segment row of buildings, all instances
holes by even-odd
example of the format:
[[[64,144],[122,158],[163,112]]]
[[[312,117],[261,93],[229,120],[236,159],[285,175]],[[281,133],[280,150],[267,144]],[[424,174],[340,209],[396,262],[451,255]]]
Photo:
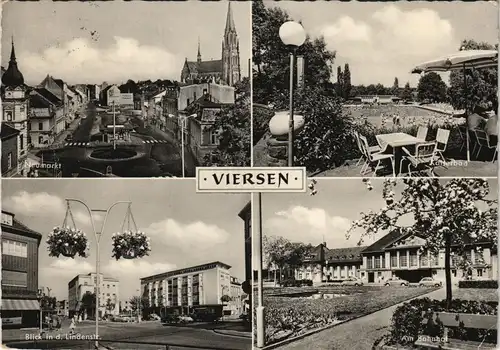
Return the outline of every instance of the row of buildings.
[[[237,317],[248,310],[250,295],[243,292],[241,281],[230,274],[231,266],[218,261],[210,263],[167,272],[141,279],[136,292],[144,308],[146,313],[188,313],[198,308],[220,307],[224,315]],[[15,214],[2,210],[1,228],[2,282],[2,326],[32,327],[39,325],[41,293],[46,289],[39,286],[39,251],[42,235],[26,226],[15,218]],[[55,309],[43,310],[45,314],[50,313],[71,317],[78,313],[84,317],[94,316],[96,306],[83,299],[86,293],[95,293],[98,280],[96,272],[76,275],[68,284],[68,295],[66,300],[58,300]],[[99,290],[100,296],[99,315],[128,313],[135,309],[130,301],[120,298],[120,281],[115,278],[101,275],[99,279],[100,285]],[[252,272],[251,261],[251,207],[249,202],[238,215],[244,221],[245,279],[250,280]],[[53,283],[60,283],[56,279]]]
[[[3,177],[27,176],[31,166],[39,163],[35,155],[30,153],[30,150],[48,147],[53,144],[59,135],[67,129],[87,100],[85,90],[78,86],[71,86],[62,80],[54,78],[48,75],[39,85],[33,87],[25,84],[24,77],[18,67],[13,41],[8,69],[2,68],[2,84],[1,88],[2,108],[2,125],[1,132],[2,150],[1,169]]]
[[[327,248],[326,242],[314,247],[306,257],[302,267],[294,271],[294,278],[299,279],[307,279],[317,283],[339,281],[352,277],[358,278],[365,283],[382,283],[391,277],[398,277],[413,283],[420,281],[423,277],[430,277],[441,281],[445,281],[445,257],[444,250],[434,255],[420,249],[425,246],[424,238],[413,235],[403,234],[396,230],[389,233],[370,246],[332,249]],[[463,256],[459,256],[457,247],[452,247],[451,268],[452,279],[454,283],[462,279],[496,279],[498,275],[498,262],[497,251],[492,242],[484,241],[471,242],[465,246],[465,254],[469,263],[466,269],[462,264]]]

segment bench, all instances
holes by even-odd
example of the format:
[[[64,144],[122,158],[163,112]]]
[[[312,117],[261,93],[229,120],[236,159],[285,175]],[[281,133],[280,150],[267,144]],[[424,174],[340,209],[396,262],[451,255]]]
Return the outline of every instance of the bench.
[[[420,349],[440,349],[444,350],[495,349],[497,348],[496,344],[474,341],[467,341],[448,338],[448,327],[458,327],[462,324],[463,328],[474,329],[497,330],[497,315],[481,315],[461,313],[434,312],[432,317],[434,322],[438,320],[444,325],[444,336],[440,339],[433,339],[433,337],[424,335],[420,336],[415,345]],[[428,313],[423,312],[424,318],[423,324],[427,324],[430,320],[428,318]]]

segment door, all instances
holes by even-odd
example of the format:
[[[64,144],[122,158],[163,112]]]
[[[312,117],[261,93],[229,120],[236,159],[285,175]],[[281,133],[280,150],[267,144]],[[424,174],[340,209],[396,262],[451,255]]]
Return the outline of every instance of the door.
[[[374,283],[374,274],[373,272],[369,272],[368,275],[368,283]]]

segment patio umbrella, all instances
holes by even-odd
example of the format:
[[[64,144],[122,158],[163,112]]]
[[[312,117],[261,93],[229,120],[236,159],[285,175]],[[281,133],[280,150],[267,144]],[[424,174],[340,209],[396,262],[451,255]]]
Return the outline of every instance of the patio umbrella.
[[[464,92],[466,89],[466,69],[471,69],[494,68],[498,67],[498,50],[463,50],[456,53],[423,63],[415,67],[411,72],[418,74],[432,72],[442,72],[456,70],[463,70],[464,76]],[[467,128],[466,136],[467,148],[467,161],[470,161],[470,151],[469,132]]]

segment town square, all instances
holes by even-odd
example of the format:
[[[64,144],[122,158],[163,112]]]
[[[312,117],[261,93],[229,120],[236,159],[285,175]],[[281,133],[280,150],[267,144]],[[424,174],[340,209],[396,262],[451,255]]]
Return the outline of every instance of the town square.
[[[46,180],[34,179],[29,181],[11,179],[2,183],[2,343],[11,348],[88,349],[149,349],[161,347],[172,349],[251,349],[250,284],[251,270],[250,227],[251,215],[249,194],[197,194],[194,180],[83,180],[62,179]]]
[[[496,3],[480,2],[399,2],[395,3],[329,2],[280,2],[254,1],[252,10],[253,42],[253,165],[258,166],[306,166],[309,176],[342,177],[382,176],[496,176],[497,139],[498,9]]]
[[[250,166],[250,86],[248,70],[250,59],[250,3],[224,2],[213,3],[114,3],[10,2],[3,7],[2,44],[2,176],[11,177],[195,177],[195,166]],[[108,18],[110,12],[119,17],[132,18],[124,28]]]

